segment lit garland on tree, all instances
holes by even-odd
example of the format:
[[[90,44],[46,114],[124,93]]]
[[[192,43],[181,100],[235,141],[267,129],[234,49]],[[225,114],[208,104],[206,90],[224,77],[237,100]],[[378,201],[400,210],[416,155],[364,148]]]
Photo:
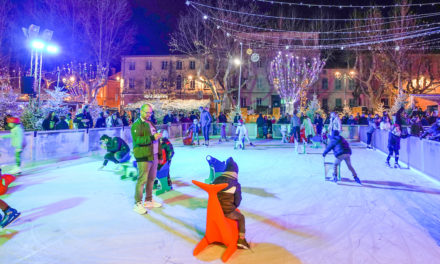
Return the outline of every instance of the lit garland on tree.
[[[314,122],[315,114],[317,113],[321,115],[321,117],[325,118],[325,114],[323,110],[321,108],[320,103],[318,99],[316,94],[313,94],[313,98],[309,103],[306,111],[307,117],[308,115],[311,119],[313,123]]]
[[[29,102],[23,110],[23,112],[21,116],[21,120],[25,130],[41,130],[42,120],[43,115],[41,107],[38,104],[37,100],[33,98],[29,98]]]
[[[61,116],[65,116],[69,113],[69,109],[67,105],[64,103],[65,99],[68,97],[68,93],[64,91],[59,87],[55,87],[55,90],[45,90],[48,95],[48,99],[45,103],[42,108],[42,117],[43,119],[47,117],[47,116],[50,112],[54,112],[56,116],[60,117]]]
[[[393,105],[391,109],[390,110],[390,114],[394,114],[397,113],[398,110],[403,107],[404,109],[407,103],[408,97],[408,96],[402,92],[399,92],[396,97]]]
[[[290,54],[282,55],[280,52],[271,63],[270,69],[269,80],[286,104],[286,112],[293,115],[295,104],[300,98],[306,94],[309,88],[318,80],[320,72],[321,72],[325,64],[325,60],[322,60],[318,57],[309,58],[296,56]]]
[[[346,101],[345,100],[343,109],[342,114],[342,116],[348,116],[352,115],[352,110],[350,106],[348,105]]]

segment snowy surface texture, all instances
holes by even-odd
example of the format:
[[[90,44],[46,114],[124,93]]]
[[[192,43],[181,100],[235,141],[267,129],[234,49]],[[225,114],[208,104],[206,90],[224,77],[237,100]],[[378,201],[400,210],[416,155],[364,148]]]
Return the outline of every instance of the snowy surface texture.
[[[352,161],[364,186],[359,185],[354,182],[345,164],[341,167],[342,181],[338,184],[324,180],[322,149],[307,149],[311,154],[301,155],[295,153],[292,144],[281,144],[277,141],[257,141],[255,148],[249,147],[244,150],[234,150],[231,142],[209,146],[187,147],[178,142],[174,145],[176,153],[170,169],[175,190],[154,198],[165,203],[162,208],[150,210],[147,215],[139,215],[133,212],[134,181],[122,181],[111,163],[104,171],[97,171],[102,161],[92,157],[58,163],[30,169],[15,182],[3,199],[22,212],[22,217],[4,230],[0,231],[0,263],[83,263],[158,263],[221,263],[220,257],[225,248],[220,245],[211,245],[195,258],[192,254],[195,245],[203,236],[205,229],[207,194],[190,183],[193,179],[201,181],[208,177],[209,168],[205,158],[209,154],[223,161],[231,155],[240,167],[239,178],[243,191],[243,200],[240,208],[246,217],[247,238],[253,247],[253,251],[238,250],[227,263],[357,263],[400,263],[440,263],[440,184],[410,169],[392,169],[384,166],[385,155],[377,151],[366,150],[360,145],[353,145]],[[333,161],[333,155],[329,154],[326,160]]]

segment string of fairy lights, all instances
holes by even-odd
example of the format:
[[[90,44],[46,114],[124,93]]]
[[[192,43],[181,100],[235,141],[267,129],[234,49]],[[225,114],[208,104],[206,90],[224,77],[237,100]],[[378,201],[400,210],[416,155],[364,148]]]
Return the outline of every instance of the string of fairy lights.
[[[439,17],[440,12],[436,12],[421,14],[411,14],[404,16],[393,16],[384,18],[315,18],[293,17],[275,16],[222,8],[194,1],[187,1],[186,5],[190,6],[206,20],[213,24],[216,28],[228,37],[250,47],[286,49],[341,49],[371,50],[373,45],[400,43],[399,45],[393,46],[381,45],[386,49],[419,49],[423,48],[438,49],[438,45],[440,38],[433,37],[440,34],[440,23],[436,22],[420,24],[415,24],[416,20]],[[246,24],[240,21],[224,19],[230,17],[255,17],[259,19],[275,19],[279,21],[324,22],[350,22],[364,25],[352,26],[328,31],[300,31]],[[434,6],[440,5],[440,2],[436,2],[416,4],[372,5],[332,5],[312,4],[259,0],[253,0],[256,2],[294,6],[308,7],[343,8],[390,8],[401,7]],[[216,17],[216,13],[229,14],[226,16]],[[385,26],[390,24],[394,24],[392,30]],[[304,39],[305,34],[307,41],[297,44]],[[324,38],[320,35],[330,35]],[[421,46],[429,44],[426,48]],[[431,39],[426,40],[427,36]]]
[[[305,7],[314,8],[318,7],[319,8],[335,8],[339,9],[348,8],[358,8],[362,9],[375,8],[383,8],[406,7],[418,7],[433,6],[440,5],[440,2],[417,3],[409,3],[405,4],[401,3],[397,3],[390,5],[351,5],[353,4],[348,5],[344,5],[318,4],[313,3],[295,2],[287,2],[267,0],[252,0],[254,1],[263,3],[283,5],[284,6],[290,6]]]

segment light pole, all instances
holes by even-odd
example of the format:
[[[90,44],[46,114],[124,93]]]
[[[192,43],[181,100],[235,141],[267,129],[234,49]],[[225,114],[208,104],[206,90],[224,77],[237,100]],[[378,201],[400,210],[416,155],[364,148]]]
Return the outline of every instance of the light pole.
[[[240,42],[240,59],[236,59],[235,58],[234,63],[239,66],[239,82],[237,104],[237,114],[238,112],[241,116],[241,82],[242,72],[243,54],[243,44],[244,43]]]
[[[42,65],[42,61],[43,51],[50,53],[58,53],[59,49],[57,46],[47,43],[52,39],[53,31],[46,29],[42,32],[41,36],[39,36],[40,27],[32,24],[28,29],[22,28],[23,32],[30,43],[31,49],[31,65],[30,76],[34,76],[34,88],[36,88],[38,83],[38,105],[40,105],[41,89]],[[35,57],[35,62],[33,65],[33,57]]]

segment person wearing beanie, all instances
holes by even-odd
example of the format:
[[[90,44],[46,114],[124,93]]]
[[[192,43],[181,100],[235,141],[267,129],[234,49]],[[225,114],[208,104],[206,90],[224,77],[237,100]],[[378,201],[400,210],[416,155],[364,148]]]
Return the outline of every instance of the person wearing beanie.
[[[193,138],[192,139],[192,145],[195,145],[196,140],[197,142],[197,144],[200,145],[199,139],[199,135],[200,127],[198,120],[195,118],[194,120],[193,118],[193,123],[188,129],[187,133],[190,133],[188,132],[192,131]]]
[[[354,179],[357,183],[361,184],[360,180],[357,176],[357,174],[353,167],[352,168],[350,157],[352,153],[351,149],[348,142],[340,135],[338,130],[333,130],[330,138],[330,142],[323,154],[324,158],[328,152],[333,151],[335,157],[333,177],[335,182],[337,182],[337,171],[338,167],[342,161],[345,161],[349,170],[351,171]]]
[[[389,163],[391,156],[395,155],[395,161],[394,168],[400,168],[400,166],[398,162],[399,160],[400,140],[402,138],[406,138],[410,135],[407,133],[403,134],[401,131],[400,127],[398,124],[394,124],[391,131],[389,132],[388,143],[388,147],[389,153],[386,160],[386,165],[390,167],[391,167],[390,163]]]
[[[16,163],[12,170],[8,173],[13,174],[17,174],[21,173],[21,154],[25,146],[24,130],[20,122],[20,118],[10,117],[7,120],[8,127],[10,128],[10,132],[11,133],[0,136],[0,138],[11,138],[11,144],[15,149],[15,159]]]
[[[101,136],[100,140],[103,147],[103,148],[107,150],[107,154],[104,156],[104,160],[103,165],[99,168],[102,169],[108,164],[108,161],[112,161],[116,164],[122,163],[128,161],[130,158],[130,149],[126,142],[121,138],[120,137],[116,137],[112,138],[105,134]]]
[[[168,134],[167,130],[163,130],[162,133],[162,137],[160,141],[162,148],[162,158],[159,162],[158,167],[158,171],[160,170],[162,166],[166,164],[167,161],[169,164],[169,169],[171,166],[171,162],[174,155],[174,149],[172,144],[168,138]],[[173,189],[169,171],[168,172],[167,179],[169,187],[170,186],[172,190]]]
[[[238,180],[238,173],[239,171],[237,163],[231,157],[226,160],[226,164],[224,173],[213,181],[213,184],[227,183],[228,185],[225,189],[221,190],[217,195],[222,209],[225,217],[238,221],[239,237],[237,243],[237,247],[244,249],[249,249],[250,247],[248,243],[245,238],[245,219],[244,215],[235,210],[239,207],[242,199],[241,192],[241,186]]]

